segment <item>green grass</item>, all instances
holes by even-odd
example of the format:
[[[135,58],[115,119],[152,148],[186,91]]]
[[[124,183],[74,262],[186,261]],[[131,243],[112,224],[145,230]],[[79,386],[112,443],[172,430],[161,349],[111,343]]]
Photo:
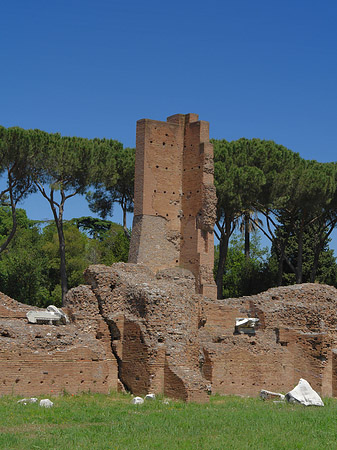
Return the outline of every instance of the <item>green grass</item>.
[[[140,405],[131,405],[131,396],[118,394],[106,396],[95,394],[84,394],[76,396],[65,396],[53,398],[54,407],[50,409],[41,408],[37,404],[19,405],[16,397],[0,397],[0,449],[49,449],[97,449],[101,450],[154,449],[195,449],[337,449],[337,400],[325,399],[325,408],[305,407],[299,405],[275,404],[252,398],[226,397],[213,396],[209,404],[188,404],[172,401],[167,405],[160,399]]]

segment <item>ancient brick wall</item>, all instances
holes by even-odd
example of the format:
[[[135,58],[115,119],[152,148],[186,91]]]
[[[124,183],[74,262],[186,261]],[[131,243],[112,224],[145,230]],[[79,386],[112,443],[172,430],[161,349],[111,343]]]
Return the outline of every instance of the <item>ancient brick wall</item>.
[[[209,122],[199,121],[197,114],[178,114],[168,118],[166,122],[144,119],[137,122],[135,182],[135,204],[133,230],[130,249],[129,262],[146,264],[155,272],[164,269],[178,266],[189,270],[195,275],[196,291],[211,298],[216,298],[216,290],[213,278],[214,248],[213,229],[215,218],[216,197],[213,182],[213,149],[209,141]]]
[[[117,389],[117,362],[111,351],[110,333],[101,317],[94,307],[96,303],[89,303],[93,298],[88,289],[84,286],[76,289],[73,297],[78,297],[78,305],[82,302],[88,306],[88,314],[81,315],[80,309],[74,312],[78,322],[60,326],[29,324],[26,317],[27,311],[39,309],[30,306],[21,304],[0,293],[0,395],[10,394],[27,396],[54,395],[66,392],[74,394],[80,392],[86,391],[107,393]]]
[[[328,396],[336,395],[336,360],[334,350],[337,344],[336,321],[337,291],[333,287],[314,284],[306,284],[294,286],[275,288],[255,296],[205,303],[204,308],[206,319],[205,325],[199,332],[204,355],[203,366],[203,373],[212,384],[212,392],[222,394],[258,395],[259,391],[263,389],[286,392],[296,385],[300,378],[305,378],[320,394]],[[235,333],[235,317],[257,317],[260,321],[255,334],[248,335]]]

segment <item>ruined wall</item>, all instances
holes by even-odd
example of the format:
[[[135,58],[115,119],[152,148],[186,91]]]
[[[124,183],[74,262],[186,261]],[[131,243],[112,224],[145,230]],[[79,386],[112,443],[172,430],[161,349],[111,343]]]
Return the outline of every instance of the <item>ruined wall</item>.
[[[199,121],[197,114],[178,114],[168,118],[166,122],[144,119],[137,122],[135,181],[135,203],[133,229],[129,258],[130,263],[145,263],[155,272],[163,269],[177,266],[191,270],[195,277],[196,291],[211,298],[216,298],[216,289],[213,278],[213,268],[214,250],[213,229],[215,218],[216,197],[213,182],[213,149],[209,141],[209,122]]]
[[[230,299],[207,303],[204,307],[206,322],[200,333],[201,344],[205,355],[204,364],[204,371],[212,385],[212,393],[229,394],[258,395],[260,389],[267,389],[276,391],[287,392],[298,382],[299,378],[304,378],[322,395],[336,395],[336,365],[334,349],[337,345],[336,315],[337,299],[337,291],[334,287],[315,284],[305,284],[293,286],[274,288],[258,295],[236,299]],[[255,334],[249,335],[235,333],[234,326],[236,317],[258,317],[260,321]]]
[[[35,396],[45,394],[53,395],[65,392],[74,393],[86,391],[107,393],[111,390],[117,390],[117,363],[110,347],[110,334],[98,313],[95,317],[94,303],[89,306],[92,294],[85,286],[76,291],[82,295],[78,303],[88,303],[88,314],[82,316],[78,310],[77,314],[77,324],[72,323],[67,325],[37,325],[29,324],[26,318],[26,314],[30,309],[39,310],[30,306],[21,304],[0,293],[0,395],[10,394],[28,396]]]

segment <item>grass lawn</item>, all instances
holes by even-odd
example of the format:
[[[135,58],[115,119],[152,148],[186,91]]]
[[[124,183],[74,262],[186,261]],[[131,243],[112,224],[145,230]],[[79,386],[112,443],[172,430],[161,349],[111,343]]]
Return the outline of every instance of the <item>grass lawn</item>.
[[[17,405],[18,397],[0,397],[0,449],[65,449],[69,450],[78,449],[120,450],[135,449],[213,449],[337,449],[337,399],[325,399],[325,407],[304,407],[300,405],[275,404],[252,398],[227,397],[213,396],[209,404],[187,404],[171,401],[167,405],[160,399],[140,405],[132,405],[130,395],[114,394],[107,396],[95,394],[83,394],[76,396],[67,395],[50,399],[54,402],[54,408],[43,409],[36,404]]]

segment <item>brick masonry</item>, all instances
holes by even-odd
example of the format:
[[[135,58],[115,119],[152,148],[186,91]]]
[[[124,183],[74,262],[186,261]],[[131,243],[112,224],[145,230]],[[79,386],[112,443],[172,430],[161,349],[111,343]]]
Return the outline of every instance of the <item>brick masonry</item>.
[[[209,393],[248,395],[257,396],[261,388],[286,393],[304,377],[322,396],[337,396],[337,291],[334,287],[316,284],[306,284],[275,288],[257,295],[235,299],[216,300],[211,274],[213,263],[213,244],[214,198],[212,152],[208,142],[208,123],[198,121],[197,115],[176,115],[163,122],[141,120],[137,127],[137,145],[135,217],[130,260],[138,263],[90,266],[85,272],[87,285],[74,288],[67,295],[64,310],[70,319],[70,324],[57,326],[28,324],[26,312],[36,308],[21,304],[0,293],[0,395],[11,394],[30,396],[88,391],[107,393],[111,390],[126,388],[137,395],[153,392],[188,401],[208,402]],[[234,322],[240,317],[254,317],[260,319],[254,334],[238,334]]]
[[[189,270],[195,275],[196,291],[211,298],[216,298],[216,288],[213,278],[214,245],[213,230],[216,212],[216,199],[213,181],[213,148],[209,141],[209,126],[208,122],[198,120],[198,114],[177,114],[168,118],[166,122],[144,119],[137,122],[135,181],[135,204],[133,229],[129,259],[130,263],[144,263],[156,273],[162,269],[173,267],[181,267]]]

